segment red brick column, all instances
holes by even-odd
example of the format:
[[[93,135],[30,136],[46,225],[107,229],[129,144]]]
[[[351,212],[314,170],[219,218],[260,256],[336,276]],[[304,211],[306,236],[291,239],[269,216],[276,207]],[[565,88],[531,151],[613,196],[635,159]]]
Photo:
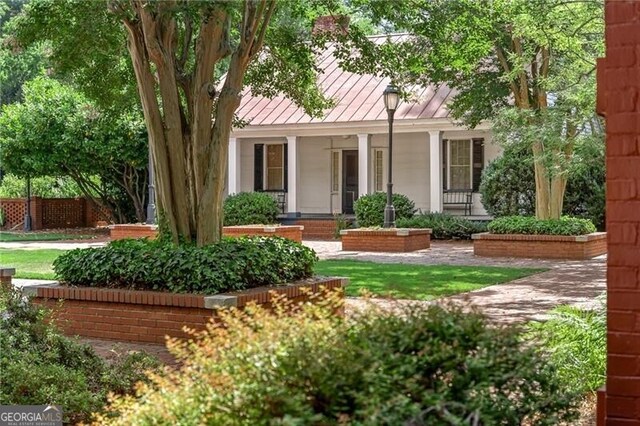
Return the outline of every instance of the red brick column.
[[[30,210],[32,221],[32,230],[39,230],[43,229],[43,199],[40,197],[31,197]]]
[[[640,1],[607,0],[605,13],[606,27],[606,58],[598,61],[598,112],[606,117],[607,137],[607,203],[608,259],[607,282],[608,324],[607,345],[608,352],[607,365],[606,398],[600,398],[599,411],[599,425],[640,425],[640,97]]]

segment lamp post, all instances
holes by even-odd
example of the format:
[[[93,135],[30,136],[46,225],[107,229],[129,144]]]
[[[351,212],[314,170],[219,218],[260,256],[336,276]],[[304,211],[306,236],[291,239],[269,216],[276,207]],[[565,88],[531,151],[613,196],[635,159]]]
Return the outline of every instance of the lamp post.
[[[389,84],[386,88],[383,94],[385,107],[387,111],[388,115],[389,130],[388,135],[389,140],[388,167],[387,199],[387,203],[384,212],[384,228],[395,228],[395,210],[393,204],[392,193],[392,164],[393,130],[393,121],[395,112],[399,102],[399,93],[397,88],[393,84]]]
[[[24,218],[24,231],[27,232],[32,231],[32,218],[30,213],[31,201],[31,184],[30,177],[27,177],[26,182],[26,207],[25,205],[26,210]]]
[[[154,166],[151,148],[149,145],[148,174],[148,201],[146,215],[146,223],[151,225],[156,223],[156,208],[155,201]]]

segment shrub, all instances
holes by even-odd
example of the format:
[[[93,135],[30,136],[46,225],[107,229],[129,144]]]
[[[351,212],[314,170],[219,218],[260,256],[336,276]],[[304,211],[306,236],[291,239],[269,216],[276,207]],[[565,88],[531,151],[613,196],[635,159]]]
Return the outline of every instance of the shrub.
[[[561,306],[551,311],[550,317],[547,321],[530,323],[530,336],[534,338],[536,342],[542,344],[543,350],[547,352],[557,367],[556,374],[564,385],[577,393],[594,392],[605,383],[606,353],[606,310],[604,304],[593,310],[586,310],[569,306]]]
[[[280,212],[276,201],[269,195],[265,193],[255,192],[243,192],[226,197],[224,204],[224,225],[229,226],[259,224],[271,224],[276,223],[277,216]]]
[[[316,258],[314,251],[294,241],[277,237],[242,237],[238,238],[224,238],[218,243],[203,247],[192,245],[175,245],[163,242],[143,239],[114,241],[105,247],[73,250],[62,255],[53,262],[57,278],[69,285],[126,288],[133,289],[212,294],[261,286],[268,286],[296,280],[311,276]]]
[[[184,362],[181,370],[168,372],[164,377],[155,377],[153,385],[140,390],[137,399],[118,398],[110,409],[120,413],[118,417],[103,417],[100,424],[113,425],[202,424],[257,425],[328,425],[347,424],[370,425],[458,425],[466,424],[501,425],[556,425],[575,418],[574,394],[564,391],[547,359],[532,347],[523,343],[516,329],[491,326],[484,317],[476,313],[466,314],[458,308],[430,305],[398,312],[362,313],[345,322],[317,307],[308,307],[295,314],[270,314],[259,306],[244,312],[235,310],[223,312],[224,326],[212,324],[194,343],[170,343],[170,350]]]
[[[445,213],[426,213],[416,215],[411,218],[405,218],[397,221],[398,228],[429,228],[432,230],[431,239],[470,239],[472,234],[486,231],[486,224],[483,222],[473,222],[464,218]]]
[[[555,219],[541,220],[534,217],[524,216],[508,216],[495,219],[489,223],[488,228],[489,232],[497,234],[522,234],[545,235],[566,235],[571,236],[588,234],[597,231],[591,220],[568,217],[563,217],[559,219]]]
[[[505,149],[502,156],[493,161],[484,169],[480,188],[482,203],[488,213],[496,217],[516,215],[535,215],[535,183],[532,152],[528,147],[510,146]],[[605,180],[604,145],[600,140],[577,144],[569,173],[563,207],[563,214],[592,220],[598,229],[605,229]]]
[[[146,379],[145,371],[159,368],[157,360],[143,353],[138,353],[122,356],[109,365],[95,354],[91,346],[82,344],[63,336],[53,324],[43,321],[48,312],[31,304],[17,291],[0,290],[0,386],[0,405],[29,405],[52,404],[63,406],[65,422],[75,422],[88,419],[90,413],[99,410],[106,403],[108,392],[124,395],[132,392],[134,383]]]
[[[357,223],[359,227],[381,227],[384,223],[384,211],[386,204],[386,193],[380,192],[361,196],[354,202],[354,209]],[[393,194],[393,203],[395,210],[395,216],[396,220],[412,217],[416,211],[414,202],[410,200],[407,196],[400,194]]]

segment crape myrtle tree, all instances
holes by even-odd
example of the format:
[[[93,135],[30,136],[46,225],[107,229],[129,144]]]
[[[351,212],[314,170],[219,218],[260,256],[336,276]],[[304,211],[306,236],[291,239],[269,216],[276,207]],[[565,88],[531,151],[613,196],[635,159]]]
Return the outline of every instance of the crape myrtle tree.
[[[484,120],[499,119],[504,143],[523,143],[528,145],[534,156],[536,198],[535,215],[540,218],[558,218],[561,213],[568,172],[577,139],[601,130],[594,116],[595,90],[595,58],[603,55],[603,0],[415,0],[407,2],[352,0],[350,4],[369,16],[374,23],[390,23],[398,30],[404,30],[414,35],[393,46],[382,47],[382,56],[400,58],[395,75],[399,84],[446,84],[456,91],[453,100],[448,106],[453,116],[472,128]],[[364,60],[353,64],[354,68],[385,73],[378,64]]]
[[[77,0],[32,0],[17,19],[18,37],[25,44],[46,38],[51,46],[51,59],[56,69],[68,71],[88,93],[100,91],[109,96],[114,94],[114,88],[129,87],[117,69],[132,69],[148,132],[149,142],[156,172],[157,199],[162,219],[174,241],[195,241],[199,246],[217,241],[221,236],[223,194],[227,164],[228,140],[244,88],[250,86],[253,94],[271,96],[282,92],[312,115],[319,115],[330,103],[318,90],[316,77],[319,71],[314,61],[315,55],[330,36],[312,37],[311,24],[315,17],[340,11],[341,3],[333,0],[312,1],[236,0],[185,1],[111,0],[106,3]],[[125,59],[122,50],[126,47],[129,58]]]

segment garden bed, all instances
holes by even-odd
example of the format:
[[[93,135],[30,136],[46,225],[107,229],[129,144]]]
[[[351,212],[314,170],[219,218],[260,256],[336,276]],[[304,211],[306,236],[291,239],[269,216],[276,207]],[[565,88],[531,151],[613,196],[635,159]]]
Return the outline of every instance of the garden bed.
[[[138,291],[84,287],[72,287],[57,285],[25,286],[24,291],[33,297],[34,303],[46,306],[54,310],[54,316],[65,334],[135,342],[165,343],[165,336],[180,338],[189,336],[182,330],[185,326],[198,330],[203,330],[208,322],[217,318],[216,308],[235,307],[242,309],[251,302],[270,308],[274,295],[285,295],[296,304],[300,302],[318,300],[317,296],[324,290],[344,289],[348,280],[344,278],[313,278],[289,284],[267,287],[252,288],[248,290],[214,295],[182,294],[164,292]]]
[[[388,252],[410,252],[429,248],[431,229],[400,229],[396,228],[384,229],[374,229],[358,228],[360,229],[341,230],[342,250],[347,251]]]
[[[602,255],[607,253],[606,232],[596,232],[577,236],[553,235],[502,234],[484,233],[476,234],[472,236],[474,243],[474,254],[478,256],[495,257],[509,257],[532,258],[562,259],[581,260],[588,259]]]
[[[275,225],[244,225],[242,226],[227,226],[223,228],[223,236],[235,237],[252,235],[269,236],[278,236],[290,239],[298,242],[302,242],[302,234],[304,227],[299,225],[289,225],[285,226]],[[156,238],[158,231],[156,225],[138,224],[122,224],[120,225],[113,225],[110,227],[111,235],[111,240],[117,240],[127,238]]]

